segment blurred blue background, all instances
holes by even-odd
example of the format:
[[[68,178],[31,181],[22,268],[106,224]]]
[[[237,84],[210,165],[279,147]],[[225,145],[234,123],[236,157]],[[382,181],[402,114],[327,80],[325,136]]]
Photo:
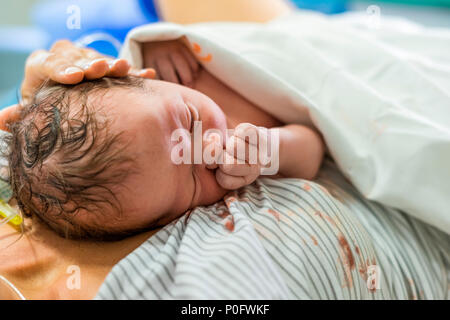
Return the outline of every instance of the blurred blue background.
[[[1,70],[0,87],[0,109],[5,106],[16,103],[19,84],[23,76],[23,70],[25,59],[32,51],[42,48],[49,48],[55,40],[65,38],[93,48],[105,54],[116,56],[119,48],[129,30],[136,26],[157,21],[158,17],[152,0],[15,0],[15,1],[0,1],[0,66]],[[290,0],[300,8],[320,11],[329,14],[336,14],[348,11],[365,11],[368,6],[374,4],[380,6],[382,14],[403,16],[425,25],[450,28],[450,0],[400,0],[394,1],[320,0]]]

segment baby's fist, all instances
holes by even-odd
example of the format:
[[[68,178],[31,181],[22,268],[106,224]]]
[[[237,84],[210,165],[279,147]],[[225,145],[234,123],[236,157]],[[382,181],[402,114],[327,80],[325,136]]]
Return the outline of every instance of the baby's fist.
[[[232,136],[227,140],[226,147],[223,156],[223,162],[216,171],[216,179],[220,186],[226,189],[232,190],[237,189],[250,184],[256,180],[259,176],[261,171],[261,164],[259,160],[259,151],[260,145],[262,145],[266,138],[261,129],[249,123],[240,123],[235,129]]]

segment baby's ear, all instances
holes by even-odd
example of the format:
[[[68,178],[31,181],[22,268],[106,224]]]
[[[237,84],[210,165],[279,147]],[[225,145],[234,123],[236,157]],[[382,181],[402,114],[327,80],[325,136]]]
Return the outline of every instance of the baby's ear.
[[[1,110],[0,111],[0,130],[7,131],[9,131],[8,124],[17,121],[20,116],[19,107],[18,103],[17,105],[12,105]]]

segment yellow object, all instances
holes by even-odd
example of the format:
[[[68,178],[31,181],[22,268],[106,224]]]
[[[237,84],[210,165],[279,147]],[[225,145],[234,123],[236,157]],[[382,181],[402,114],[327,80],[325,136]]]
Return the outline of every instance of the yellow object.
[[[165,21],[184,24],[193,23],[215,21],[265,22],[273,19],[291,11],[292,5],[284,0],[213,0],[191,0],[187,1],[183,0],[159,0],[155,2],[159,14]]]
[[[0,216],[1,216],[6,219],[9,219],[8,223],[9,223],[15,226],[19,226],[22,224],[23,220],[21,216],[16,209],[12,208],[9,204],[4,201],[0,199]]]

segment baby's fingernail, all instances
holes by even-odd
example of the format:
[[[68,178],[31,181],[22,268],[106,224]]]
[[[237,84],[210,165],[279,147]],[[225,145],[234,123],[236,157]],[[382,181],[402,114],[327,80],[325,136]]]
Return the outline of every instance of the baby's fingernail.
[[[64,74],[69,75],[70,75],[81,72],[83,71],[76,67],[69,67],[65,69]]]

